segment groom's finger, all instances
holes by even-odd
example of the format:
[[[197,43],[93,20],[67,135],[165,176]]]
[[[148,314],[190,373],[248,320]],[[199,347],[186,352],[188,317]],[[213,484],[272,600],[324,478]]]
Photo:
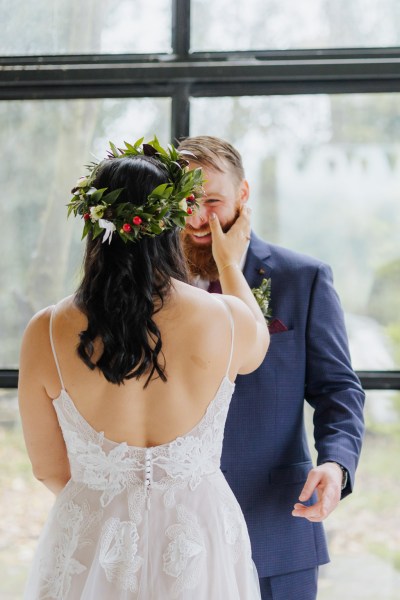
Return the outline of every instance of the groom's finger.
[[[302,517],[307,519],[311,521],[321,521],[325,519],[332,511],[336,507],[337,501],[336,503],[332,495],[333,494],[322,494],[318,501],[308,507],[300,503],[296,503],[292,511],[292,515],[295,517]]]
[[[320,483],[321,477],[320,473],[312,469],[309,473],[305,484],[300,494],[299,499],[302,502],[309,500],[319,483]]]

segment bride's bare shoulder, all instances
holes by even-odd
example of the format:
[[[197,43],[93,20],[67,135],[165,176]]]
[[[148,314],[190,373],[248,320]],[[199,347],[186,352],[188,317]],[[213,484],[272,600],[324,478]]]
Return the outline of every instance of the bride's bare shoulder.
[[[178,297],[184,299],[186,298],[190,300],[199,301],[204,301],[211,298],[213,295],[208,293],[208,291],[187,283],[179,281],[174,281],[173,288]]]
[[[72,311],[77,314],[80,313],[74,302],[74,296],[71,295],[61,300],[55,305],[50,305],[41,309],[32,316],[25,329],[25,335],[37,335],[44,334],[48,335],[51,316],[54,311],[57,315],[62,315]]]
[[[223,308],[220,301],[217,299],[218,294],[211,294],[207,291],[196,287],[195,286],[179,282],[175,287],[175,306],[183,308],[185,307],[189,310],[198,315],[205,312],[215,312],[219,313]]]
[[[48,326],[53,308],[52,304],[40,310],[33,315],[27,324],[25,330],[25,335],[30,333],[42,331],[44,327]]]

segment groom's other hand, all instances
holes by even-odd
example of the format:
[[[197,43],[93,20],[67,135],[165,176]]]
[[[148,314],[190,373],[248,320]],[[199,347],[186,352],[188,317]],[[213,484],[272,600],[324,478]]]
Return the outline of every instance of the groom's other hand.
[[[292,516],[305,518],[312,522],[318,522],[324,520],[336,507],[340,501],[342,481],[342,472],[338,464],[327,462],[312,469],[309,473],[305,484],[299,498],[300,502],[295,504],[292,512]],[[315,491],[317,494],[317,502],[309,506],[305,506],[302,502],[309,500]]]

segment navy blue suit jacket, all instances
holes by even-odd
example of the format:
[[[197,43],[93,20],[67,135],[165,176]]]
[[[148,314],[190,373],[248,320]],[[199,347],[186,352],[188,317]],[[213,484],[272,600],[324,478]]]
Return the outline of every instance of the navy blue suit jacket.
[[[328,461],[337,461],[349,471],[349,482],[342,495],[348,494],[352,489],[362,441],[364,395],[358,379],[351,367],[342,309],[337,295],[333,287],[331,270],[327,265],[314,259],[262,241],[252,234],[243,275],[251,287],[258,287],[264,277],[271,277],[271,299],[272,317],[280,320],[289,330],[271,335],[270,347],[262,365],[253,373],[238,377],[226,425],[221,467],[244,512],[252,543],[253,557],[261,578],[314,567],[329,561],[323,526],[291,515],[293,505],[297,501],[308,472],[312,467],[303,421],[304,399],[314,408],[314,432],[319,464]]]

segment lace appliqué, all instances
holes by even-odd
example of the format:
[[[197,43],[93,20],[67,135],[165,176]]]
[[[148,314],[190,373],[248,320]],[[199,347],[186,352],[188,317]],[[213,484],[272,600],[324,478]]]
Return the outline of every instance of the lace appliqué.
[[[243,519],[241,515],[239,507],[237,507],[232,499],[226,496],[220,503],[220,514],[226,542],[232,547],[233,555],[233,562],[236,563],[244,552],[248,561],[251,557],[250,549],[246,547],[245,542],[246,537],[243,528]]]
[[[90,489],[102,491],[100,498],[100,502],[103,507],[107,506],[113,499],[130,485],[142,481],[134,475],[136,471],[141,471],[143,467],[133,458],[129,458],[129,450],[126,443],[121,443],[107,453],[98,445],[88,441],[84,448],[80,448],[76,460],[76,464],[80,466],[82,470],[81,479]],[[80,444],[85,444],[81,440]]]
[[[179,597],[183,590],[194,589],[198,584],[203,574],[206,554],[205,546],[200,526],[195,515],[182,505],[177,505],[176,509],[177,511],[178,523],[170,526],[166,531],[166,535],[171,541],[163,555],[164,572],[170,576],[176,579],[172,587],[172,598]]]
[[[143,563],[143,558],[137,555],[139,537],[136,525],[133,521],[121,521],[117,518],[110,518],[106,522],[103,528],[101,539],[100,553],[99,557],[100,563],[105,572],[107,580],[123,590],[128,590],[132,592],[136,592],[138,588],[138,584],[136,575]]]
[[[215,458],[215,444],[210,430],[208,428],[201,437],[189,436],[179,438],[171,444],[166,460],[162,462],[158,460],[157,465],[162,466],[170,478],[177,480],[187,480],[191,491],[195,489],[201,481],[202,476],[213,473],[216,469]]]
[[[99,522],[102,515],[102,511],[91,512],[89,504],[85,502],[80,507],[71,500],[62,504],[58,509],[57,515],[58,529],[54,545],[48,549],[47,555],[41,562],[39,567],[42,581],[41,590],[41,597],[63,600],[68,594],[71,584],[72,576],[83,572],[88,568],[72,556],[82,546],[92,543],[91,539],[87,537],[91,528]]]

